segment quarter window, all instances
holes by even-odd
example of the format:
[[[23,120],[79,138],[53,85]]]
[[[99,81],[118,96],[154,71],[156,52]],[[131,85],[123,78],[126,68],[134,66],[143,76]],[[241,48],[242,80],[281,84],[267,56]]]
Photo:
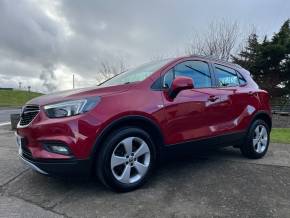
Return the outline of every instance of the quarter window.
[[[235,70],[232,69],[221,65],[215,64],[215,74],[218,81],[218,86],[221,87],[238,86],[239,86],[239,79]]]
[[[237,73],[239,80],[240,85],[244,85],[248,82],[246,80],[241,74],[237,72]]]
[[[169,70],[164,76],[163,83],[163,88],[170,88],[171,85],[174,78],[174,70],[173,69]]]

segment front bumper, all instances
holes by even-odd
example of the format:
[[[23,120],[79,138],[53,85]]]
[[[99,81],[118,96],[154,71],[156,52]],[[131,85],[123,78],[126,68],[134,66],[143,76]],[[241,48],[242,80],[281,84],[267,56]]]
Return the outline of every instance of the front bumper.
[[[92,167],[91,163],[92,163],[90,159],[79,160],[74,158],[66,159],[39,159],[33,158],[29,152],[28,153],[26,148],[23,149],[23,145],[22,145],[18,135],[16,133],[17,144],[19,151],[19,156],[22,161],[28,166],[39,173],[45,175],[58,176],[62,177],[67,176],[90,176]]]
[[[76,176],[87,177],[91,175],[91,161],[89,160],[75,160],[55,161],[51,160],[47,161],[43,160],[34,160],[28,159],[21,155],[19,155],[19,156],[24,163],[34,170],[42,174],[47,175],[62,177],[71,176]]]
[[[92,153],[95,143],[96,137],[98,136],[102,122],[93,112],[90,112],[74,116],[62,118],[48,119],[41,106],[38,112],[27,125],[18,124],[16,132],[17,142],[20,149],[20,158],[29,166],[38,172],[44,174],[60,176],[81,175],[91,175],[92,167]],[[51,144],[68,148],[70,154],[62,154],[51,151],[47,145]],[[29,121],[30,117],[24,117],[22,121]]]
[[[24,126],[18,125],[16,132],[21,137],[25,139],[26,149],[34,159],[69,159],[73,157],[81,160],[90,158],[96,139],[100,131],[100,122],[93,114],[89,113],[74,116],[65,118],[53,119],[48,119],[42,110],[41,110],[32,121],[28,125]],[[45,145],[48,143],[58,143],[70,149],[70,155],[63,155],[58,153],[54,153],[48,150]]]

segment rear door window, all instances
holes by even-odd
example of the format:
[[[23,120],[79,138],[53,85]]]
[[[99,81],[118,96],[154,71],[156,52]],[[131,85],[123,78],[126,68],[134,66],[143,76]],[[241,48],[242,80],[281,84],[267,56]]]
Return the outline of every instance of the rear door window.
[[[219,87],[227,87],[238,86],[240,85],[238,76],[236,71],[235,70],[228,67],[222,66],[224,65],[215,64],[215,74],[218,84]]]

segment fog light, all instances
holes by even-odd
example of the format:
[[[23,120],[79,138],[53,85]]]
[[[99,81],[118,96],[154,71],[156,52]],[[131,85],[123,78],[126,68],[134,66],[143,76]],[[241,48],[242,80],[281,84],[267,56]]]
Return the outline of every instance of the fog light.
[[[50,147],[52,151],[52,152],[59,153],[63,154],[68,155],[69,153],[68,149],[66,147],[55,145],[54,145],[50,146]]]
[[[44,143],[44,146],[47,151],[54,153],[65,155],[70,155],[70,151],[67,146],[62,144],[62,143],[57,142],[55,143],[50,142],[48,143]]]

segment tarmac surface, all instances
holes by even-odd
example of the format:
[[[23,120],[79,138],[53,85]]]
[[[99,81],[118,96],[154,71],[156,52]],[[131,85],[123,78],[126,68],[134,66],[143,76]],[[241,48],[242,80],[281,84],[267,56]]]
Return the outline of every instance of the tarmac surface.
[[[278,144],[271,144],[268,153],[263,159],[257,160],[244,159],[237,149],[229,148],[193,154],[188,157],[180,157],[166,161],[159,166],[154,175],[145,186],[133,192],[121,194],[115,193],[100,185],[96,180],[70,179],[60,179],[43,176],[24,166],[17,156],[17,147],[15,143],[14,134],[7,126],[0,128],[0,217],[103,217],[262,217],[290,217],[290,145]]]
[[[0,124],[3,123],[10,122],[10,114],[15,114],[13,113],[19,114],[21,110],[20,108],[0,108]]]

